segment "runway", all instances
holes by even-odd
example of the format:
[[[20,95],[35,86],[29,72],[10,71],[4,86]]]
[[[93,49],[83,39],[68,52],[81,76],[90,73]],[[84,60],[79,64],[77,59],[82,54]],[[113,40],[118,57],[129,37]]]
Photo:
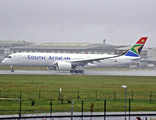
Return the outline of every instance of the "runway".
[[[71,73],[68,71],[40,71],[24,70],[15,70],[15,72],[13,73],[9,70],[0,70],[0,74],[35,74],[50,75],[105,75],[120,76],[156,76],[156,70],[154,69],[115,69],[111,70],[85,70],[85,73],[83,74],[77,73],[79,74],[75,73]]]

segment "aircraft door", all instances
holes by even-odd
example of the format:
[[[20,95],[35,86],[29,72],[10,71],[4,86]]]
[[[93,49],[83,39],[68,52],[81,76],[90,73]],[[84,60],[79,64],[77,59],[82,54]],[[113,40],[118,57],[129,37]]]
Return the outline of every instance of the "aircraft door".
[[[48,61],[48,55],[45,55],[45,60]]]
[[[122,58],[118,57],[117,62],[120,63],[121,63],[121,59]]]
[[[21,55],[17,55],[17,61],[20,61],[21,59]]]

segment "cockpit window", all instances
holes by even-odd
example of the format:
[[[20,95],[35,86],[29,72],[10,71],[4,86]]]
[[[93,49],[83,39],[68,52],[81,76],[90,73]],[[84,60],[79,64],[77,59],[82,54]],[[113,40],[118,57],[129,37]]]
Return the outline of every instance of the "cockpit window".
[[[13,58],[11,56],[7,56],[6,58]]]

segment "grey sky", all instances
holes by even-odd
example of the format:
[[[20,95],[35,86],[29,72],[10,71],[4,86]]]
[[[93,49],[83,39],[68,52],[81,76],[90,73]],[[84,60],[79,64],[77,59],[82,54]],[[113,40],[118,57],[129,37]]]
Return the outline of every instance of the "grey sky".
[[[79,42],[102,43],[104,38],[108,44],[121,45],[132,45],[142,36],[146,36],[149,38],[147,42],[146,47],[156,47],[156,6],[156,0],[0,0],[0,40],[25,40],[34,42],[38,43],[53,42]]]

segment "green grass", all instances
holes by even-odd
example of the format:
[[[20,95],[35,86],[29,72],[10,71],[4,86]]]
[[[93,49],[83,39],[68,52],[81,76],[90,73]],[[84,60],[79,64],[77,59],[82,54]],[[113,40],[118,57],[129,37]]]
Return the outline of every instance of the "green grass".
[[[39,113],[48,112],[50,109],[50,104],[51,99],[53,102],[53,111],[58,111],[62,112],[71,110],[71,104],[67,101],[74,101],[74,111],[81,111],[81,105],[82,99],[84,102],[84,111],[90,111],[92,102],[94,105],[94,111],[103,111],[103,107],[104,101],[102,100],[106,99],[107,103],[107,111],[124,111],[124,107],[125,103],[124,101],[125,93],[125,89],[120,86],[124,85],[128,85],[127,92],[127,101],[132,98],[132,90],[133,92],[133,100],[131,103],[131,111],[155,111],[156,109],[154,106],[156,105],[156,77],[142,77],[138,76],[134,77],[130,76],[101,76],[69,75],[0,75],[0,98],[20,98],[20,92],[21,90],[22,104],[22,113]],[[20,100],[0,100],[0,114],[18,114],[19,110]],[[36,101],[34,106],[31,105],[32,101]],[[63,99],[63,104],[60,102],[62,101],[57,99]],[[60,87],[62,90],[59,95],[59,91]],[[79,99],[77,98],[79,94]],[[128,101],[126,105],[128,106]],[[151,98],[150,96],[151,93]]]

